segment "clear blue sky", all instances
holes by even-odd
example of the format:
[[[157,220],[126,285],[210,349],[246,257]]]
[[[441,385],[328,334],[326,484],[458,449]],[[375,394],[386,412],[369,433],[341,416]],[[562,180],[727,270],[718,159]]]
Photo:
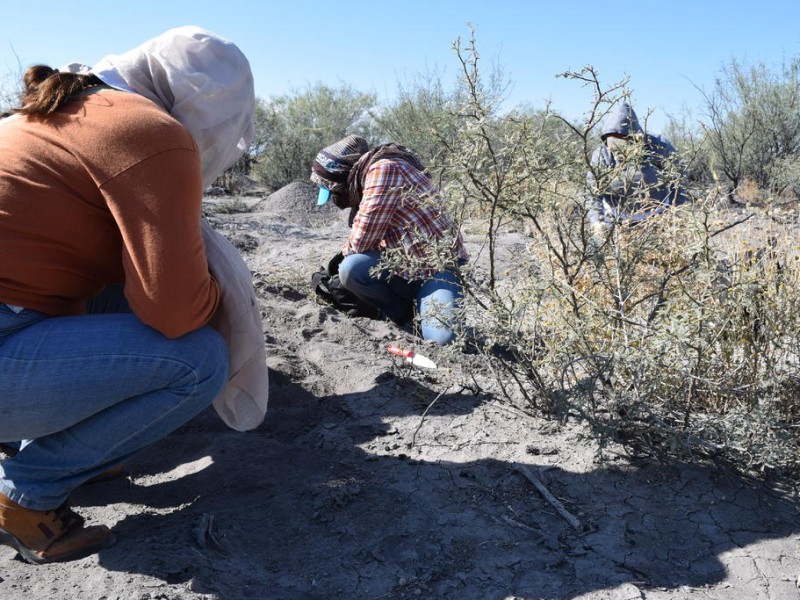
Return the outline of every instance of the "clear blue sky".
[[[335,86],[345,82],[358,91],[376,93],[381,101],[392,97],[399,83],[437,69],[446,83],[453,81],[458,67],[451,42],[470,35],[469,23],[475,28],[478,48],[486,64],[498,63],[512,83],[508,104],[528,104],[540,108],[549,97],[554,108],[575,120],[589,107],[591,93],[575,83],[555,78],[556,73],[593,64],[607,85],[629,76],[633,103],[641,117],[651,109],[650,128],[657,132],[669,115],[700,111],[702,98],[695,86],[709,89],[723,64],[732,58],[778,66],[782,61],[800,55],[800,2],[789,0],[740,3],[720,0],[612,2],[509,0],[433,0],[316,2],[312,0],[161,0],[93,1],[72,2],[43,0],[33,3],[4,1],[0,18],[0,77],[40,61],[56,67],[76,60],[90,65],[106,54],[123,52],[169,28],[187,24],[203,26],[237,43],[249,58],[254,72],[257,96],[264,98],[297,91],[319,82]]]

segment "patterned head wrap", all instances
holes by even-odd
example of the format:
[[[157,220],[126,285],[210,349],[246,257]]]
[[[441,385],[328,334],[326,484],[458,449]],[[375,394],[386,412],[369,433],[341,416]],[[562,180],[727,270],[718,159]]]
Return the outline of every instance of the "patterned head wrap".
[[[335,193],[346,193],[348,176],[352,168],[362,155],[368,151],[369,147],[368,142],[362,137],[355,135],[351,135],[325,148],[318,153],[312,165],[311,181],[316,184]]]
[[[200,151],[204,184],[208,186],[243,155],[252,141],[255,104],[254,84],[249,62],[236,45],[214,34],[195,26],[185,26],[172,29],[123,54],[106,56],[90,70],[105,83],[115,88],[145,96],[166,110],[190,132]]]

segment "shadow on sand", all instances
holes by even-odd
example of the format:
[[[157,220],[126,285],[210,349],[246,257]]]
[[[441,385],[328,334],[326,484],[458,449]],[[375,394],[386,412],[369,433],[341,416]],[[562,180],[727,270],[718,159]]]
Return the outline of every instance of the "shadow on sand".
[[[409,398],[430,398],[431,391],[411,381],[398,388],[389,376],[375,384],[388,389],[319,399],[276,373],[273,378],[269,419],[259,430],[243,434],[227,430],[212,413],[206,413],[141,455],[130,466],[133,478],[76,491],[75,506],[126,502],[149,507],[116,523],[118,543],[99,555],[105,569],[142,574],[226,600],[244,598],[485,598],[563,599],[631,585],[641,590],[695,588],[718,585],[733,566],[748,573],[774,598],[782,597],[781,586],[796,594],[794,581],[780,572],[783,550],[800,531],[798,504],[740,478],[711,469],[680,464],[599,468],[584,474],[553,466],[541,473],[547,485],[582,522],[578,530],[562,519],[511,463],[490,459],[462,463],[421,461],[364,448],[394,448],[397,434],[383,419],[400,414],[420,415],[420,405]],[[452,415],[474,410],[481,399],[453,395],[439,399],[430,415]],[[761,563],[748,555],[748,545],[768,540],[782,545],[759,555]],[[182,464],[198,466],[165,482],[149,475],[168,472]],[[387,399],[376,406],[375,397]]]

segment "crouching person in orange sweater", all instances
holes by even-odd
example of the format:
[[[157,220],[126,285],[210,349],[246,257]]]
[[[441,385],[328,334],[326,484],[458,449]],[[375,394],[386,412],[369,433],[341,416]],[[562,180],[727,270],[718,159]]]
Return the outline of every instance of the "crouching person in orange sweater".
[[[68,505],[69,492],[83,483],[119,465],[137,451],[170,433],[209,406],[228,378],[228,349],[221,335],[209,326],[220,304],[220,288],[209,270],[201,230],[201,204],[204,188],[240,157],[252,139],[253,85],[249,63],[235,45],[200,28],[184,27],[169,31],[126,54],[107,57],[87,73],[60,72],[41,65],[28,69],[20,106],[0,122],[0,330],[0,442],[17,451],[0,463],[0,543],[14,547],[28,562],[43,563],[81,558],[113,543],[113,533],[103,525],[88,526]]]

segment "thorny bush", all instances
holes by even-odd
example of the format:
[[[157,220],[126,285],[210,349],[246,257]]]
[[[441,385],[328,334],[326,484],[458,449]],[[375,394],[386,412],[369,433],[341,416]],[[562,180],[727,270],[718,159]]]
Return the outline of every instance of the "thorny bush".
[[[627,95],[626,81],[604,89],[592,67],[562,75],[591,91],[592,100],[584,121],[576,126],[548,110],[534,114],[498,114],[498,86],[482,86],[475,40],[453,45],[462,67],[461,92],[447,108],[459,131],[431,132],[432,137],[452,140],[442,161],[444,193],[466,231],[484,230],[485,247],[465,270],[464,341],[483,350],[508,398],[560,419],[577,418],[588,424],[601,441],[617,440],[640,452],[713,458],[747,471],[775,472],[800,467],[800,354],[800,266],[795,231],[767,208],[758,213],[732,212],[718,187],[695,191],[693,201],[634,226],[612,226],[601,237],[593,237],[587,225],[587,178],[591,155],[599,140],[597,126],[607,112]],[[498,240],[509,231],[528,231],[524,249],[499,259]],[[677,163],[662,176],[680,180],[680,167]],[[615,175],[594,169],[595,182]]]

